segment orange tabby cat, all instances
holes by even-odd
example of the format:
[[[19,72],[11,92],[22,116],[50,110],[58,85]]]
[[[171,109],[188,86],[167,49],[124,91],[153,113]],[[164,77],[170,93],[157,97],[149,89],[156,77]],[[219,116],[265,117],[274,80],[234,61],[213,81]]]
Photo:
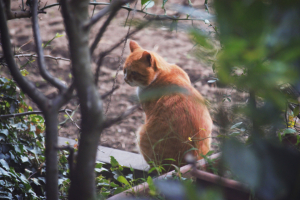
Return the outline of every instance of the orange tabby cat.
[[[190,152],[199,159],[210,150],[212,124],[212,120],[205,104],[205,100],[198,91],[194,89],[186,72],[176,65],[167,63],[164,59],[155,53],[142,49],[135,41],[130,41],[130,53],[124,65],[124,80],[131,86],[138,86],[137,92],[146,116],[145,124],[140,127],[138,135],[139,139],[139,146],[142,154],[146,161],[152,161],[156,164],[169,164],[184,165],[184,153],[193,148]]]

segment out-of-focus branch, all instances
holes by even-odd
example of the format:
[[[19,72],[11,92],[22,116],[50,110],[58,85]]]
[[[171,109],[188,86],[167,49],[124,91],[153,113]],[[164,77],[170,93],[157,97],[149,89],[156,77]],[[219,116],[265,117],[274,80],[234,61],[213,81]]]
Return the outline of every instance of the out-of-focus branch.
[[[70,59],[61,57],[56,57],[48,55],[44,55],[44,58],[47,58],[57,60],[69,61],[70,63]],[[14,55],[15,58],[26,57],[35,57],[37,58],[38,56],[34,54],[17,54],[19,55]]]
[[[174,20],[184,21],[188,20],[193,21],[191,20],[199,21],[203,21],[203,19],[197,18],[181,18],[174,16],[164,15],[160,15],[152,13],[146,12],[143,10],[136,9],[135,11],[146,15],[147,16],[151,18],[161,19],[161,20],[165,19]],[[89,5],[94,5],[92,6],[99,5],[110,5],[110,3],[100,2],[89,2]],[[59,2],[54,4],[51,4],[44,7],[40,9],[42,11],[46,9],[48,9],[55,6],[60,6]],[[134,8],[132,8],[125,6],[121,6],[121,9],[124,9],[128,11],[134,11]]]
[[[74,81],[67,90],[65,90],[60,94],[53,100],[53,105],[54,109],[58,109],[60,108],[70,100],[73,96],[73,92],[75,88],[75,86]]]
[[[100,53],[99,58],[97,62],[97,66],[95,74],[95,85],[99,84],[98,83],[98,80],[100,72],[100,68],[101,68],[103,62],[103,58],[106,56],[122,44],[125,40],[139,31],[148,25],[152,21],[150,20],[146,22],[142,24],[141,24],[134,30],[128,34],[117,43],[109,49],[105,51]]]
[[[124,112],[118,117],[110,119],[108,119],[104,122],[103,127],[103,129],[108,128],[113,125],[121,121],[126,118],[130,115],[134,113],[139,107],[139,105],[136,105],[128,109]]]
[[[89,28],[93,25],[111,10],[110,8],[111,6],[109,5],[105,7],[101,10],[94,16],[85,24],[84,23],[84,28]]]
[[[77,123],[73,120],[72,116],[70,116],[70,115],[67,111],[65,112],[74,125],[80,130],[81,130],[81,129]]]
[[[104,100],[105,99],[110,95],[116,90],[120,88],[120,86],[118,85],[116,86],[106,93],[102,95],[101,94],[101,99]]]
[[[92,55],[97,46],[105,31],[108,26],[113,18],[116,14],[119,9],[117,10],[113,10],[110,14],[108,18],[106,19],[105,23],[104,23],[96,36],[94,41],[91,46],[90,51],[91,55]]]
[[[121,6],[127,3],[129,3],[133,1],[134,0],[113,0],[108,6],[104,8],[98,13],[93,17],[85,24],[84,23],[84,28],[89,28],[105,15],[107,13],[111,11],[113,14],[114,12],[113,16],[115,15],[117,11],[121,8]]]
[[[61,92],[65,90],[66,88],[66,86],[58,79],[54,77],[48,72],[46,68],[46,64],[44,59],[44,55],[42,45],[39,28],[38,21],[37,13],[38,9],[38,0],[33,0],[32,11],[32,22],[34,37],[36,45],[36,49],[38,57],[38,64],[40,72],[43,78],[55,87],[59,89],[60,91]]]
[[[3,1],[0,1],[0,10],[1,8],[0,17],[1,41],[5,59],[12,76],[13,76],[14,80],[18,83],[18,86],[38,105],[41,110],[45,110],[48,103],[48,99],[37,89],[36,88],[32,82],[31,82],[21,74],[17,65],[15,62],[10,41],[9,33],[7,25],[6,17],[4,13],[4,5]]]
[[[27,10],[29,11],[24,10],[20,11],[12,11],[11,8],[11,0],[4,0],[5,7],[5,11],[7,20],[15,19],[20,18],[28,18],[32,16],[32,15],[31,11]],[[46,12],[42,10],[39,10],[38,13],[43,13],[45,14]]]
[[[41,111],[33,111],[29,112],[17,113],[14,114],[0,115],[0,118],[4,118],[19,117],[28,115],[37,114],[43,114],[43,112]],[[72,110],[68,109],[63,109],[61,110],[57,111],[59,112],[72,112]]]

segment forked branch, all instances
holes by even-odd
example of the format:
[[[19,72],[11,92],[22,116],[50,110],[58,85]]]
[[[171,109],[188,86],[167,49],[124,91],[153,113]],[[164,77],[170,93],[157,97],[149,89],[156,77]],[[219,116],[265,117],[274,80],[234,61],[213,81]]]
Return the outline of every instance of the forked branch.
[[[47,81],[52,85],[60,90],[60,92],[64,91],[66,88],[66,86],[58,79],[54,77],[47,71],[44,56],[39,28],[38,21],[37,13],[38,9],[38,0],[33,0],[32,11],[32,22],[34,37],[36,45],[36,49],[38,57],[38,64],[40,72],[43,78]]]
[[[117,12],[121,7],[123,5],[127,3],[129,3],[133,1],[134,0],[113,0],[108,6],[104,8],[98,13],[93,17],[91,18],[89,22],[87,22],[84,26],[84,28],[88,28],[94,24],[106,14],[111,11],[113,12]]]
[[[126,118],[130,115],[134,113],[139,107],[139,105],[136,105],[128,109],[124,112],[118,117],[110,119],[108,119],[104,122],[103,127],[103,129],[108,128],[113,125],[121,121]]]
[[[4,10],[5,9],[3,1],[0,1],[0,21],[1,39],[2,47],[6,61],[8,67],[14,79],[18,84],[19,87],[39,106],[41,110],[45,110],[48,103],[48,99],[37,89],[36,88],[33,83],[29,81],[26,77],[22,76],[16,63],[14,59],[14,54],[13,56],[12,48],[9,35],[6,18]]]
[[[109,49],[105,51],[100,53],[99,58],[97,62],[97,66],[95,74],[95,85],[99,84],[98,83],[98,80],[100,72],[100,69],[102,65],[104,57],[106,56],[122,44],[128,38],[144,28],[145,27],[152,21],[150,20],[149,20],[146,22],[141,24],[134,30],[128,34],[125,35],[119,42],[114,45]]]
[[[4,0],[5,7],[6,19],[8,20],[20,18],[28,18],[32,16],[32,15],[31,11],[27,10],[29,11],[24,10],[18,11],[12,11],[11,8],[11,0]],[[46,13],[45,11],[41,10],[39,10],[38,13]]]

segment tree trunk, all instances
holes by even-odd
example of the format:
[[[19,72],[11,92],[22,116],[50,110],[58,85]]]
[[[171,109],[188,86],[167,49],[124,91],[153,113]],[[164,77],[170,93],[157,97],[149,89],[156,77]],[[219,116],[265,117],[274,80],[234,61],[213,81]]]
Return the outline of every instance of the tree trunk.
[[[46,135],[45,139],[46,149],[45,155],[46,159],[46,194],[47,200],[57,200],[58,198],[58,168],[57,151],[56,146],[57,148],[58,138],[58,112],[54,109],[49,109],[49,111],[45,112]]]

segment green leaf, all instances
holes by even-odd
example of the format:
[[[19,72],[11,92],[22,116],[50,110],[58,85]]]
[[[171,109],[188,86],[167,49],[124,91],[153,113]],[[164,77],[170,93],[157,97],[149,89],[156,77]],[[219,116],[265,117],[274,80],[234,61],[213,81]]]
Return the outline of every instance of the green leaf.
[[[149,174],[155,170],[156,170],[156,167],[152,167],[149,171],[148,169],[148,174]]]
[[[150,0],[141,0],[141,4],[143,5],[149,1],[152,1]]]
[[[0,166],[0,175],[6,176],[10,176],[8,172],[2,168]]]
[[[177,161],[175,159],[171,158],[167,158],[165,159],[164,160]]]
[[[9,170],[10,169],[8,164],[4,159],[0,159],[0,163],[4,169],[5,168],[7,170]]]
[[[168,0],[163,0],[162,5],[162,9],[164,9],[165,5],[166,4]]]
[[[156,193],[156,189],[153,182],[152,178],[149,176],[148,175],[147,182],[149,186],[150,192],[148,192],[152,195],[155,195]]]
[[[296,130],[291,128],[288,128],[284,130],[283,135],[287,134],[291,134],[296,132]]]
[[[300,135],[295,136],[297,137],[297,141],[295,145],[297,146],[300,142]]]
[[[151,0],[149,2],[148,0],[145,4],[144,10],[145,9],[147,9],[153,7],[155,4],[155,2]]]
[[[125,177],[128,179],[133,180],[133,174],[129,174]]]
[[[300,107],[298,106],[297,105],[293,111],[294,113],[294,117],[295,117],[299,114],[300,110]]]
[[[30,124],[30,131],[35,132],[36,131],[36,127],[34,125]]]
[[[21,156],[21,159],[23,163],[24,163],[28,162],[29,164],[29,160],[28,157],[24,156]]]
[[[24,69],[20,70],[20,71],[22,75],[22,76],[26,76],[30,73],[25,69]]]
[[[36,178],[31,178],[31,179],[36,185],[40,185],[39,180]]]
[[[198,149],[194,147],[190,149],[186,151],[185,151],[183,155],[184,155],[189,152],[194,150],[198,151]]]
[[[237,123],[233,125],[232,125],[230,129],[233,129],[238,127],[244,122],[239,122]]]
[[[114,194],[117,194],[122,192],[126,190],[127,189],[129,188],[123,187],[125,188],[121,187],[116,187],[118,188],[114,190]]]
[[[118,161],[112,156],[110,156],[111,160],[110,161],[110,165],[111,163],[112,167],[118,167],[119,165]]]
[[[9,133],[7,129],[1,129],[0,132],[1,133],[7,136]]]
[[[102,167],[103,168],[95,168],[95,171],[99,173],[103,171],[109,171],[107,169]]]
[[[129,185],[130,186],[129,182],[128,182],[124,176],[119,176],[117,179],[119,182],[125,184],[125,185]]]
[[[217,81],[218,80],[208,80],[207,83],[213,83]]]
[[[251,188],[255,188],[259,185],[261,168],[262,167],[260,161],[259,162],[259,157],[252,149],[248,148],[243,144],[236,140],[230,139],[225,142],[223,146],[222,153],[223,158],[226,164],[233,173],[243,182],[248,183]]]

